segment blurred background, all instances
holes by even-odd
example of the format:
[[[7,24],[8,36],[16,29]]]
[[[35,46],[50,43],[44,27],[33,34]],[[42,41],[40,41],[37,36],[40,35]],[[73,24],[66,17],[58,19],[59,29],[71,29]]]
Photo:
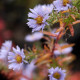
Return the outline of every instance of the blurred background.
[[[52,0],[23,0],[25,1],[21,0],[0,0],[0,47],[3,41],[4,43],[4,40],[12,40],[13,42],[21,47],[25,47],[24,46],[25,43],[24,38],[26,35],[27,34],[31,33],[31,29],[29,29],[29,28],[26,23],[27,23],[27,18],[28,16],[27,15],[29,11],[29,8],[33,8],[36,6],[34,5],[43,4],[48,4],[54,1]]]
[[[29,28],[26,23],[27,23],[27,19],[28,17],[27,15],[29,11],[29,8],[33,8],[36,6],[34,5],[43,4],[48,4],[53,2],[53,0],[0,0],[0,47],[2,43],[6,40],[12,40],[13,42],[14,47],[16,45],[18,45],[22,48],[24,48],[24,44],[30,45],[31,44],[24,41],[24,37],[28,34],[31,33],[31,29],[29,29]],[[74,65],[72,69],[72,70],[76,71],[80,71],[80,24],[76,24],[78,25],[74,26],[75,32],[75,36],[73,37],[67,37],[67,34],[65,37],[69,38],[67,40],[68,43],[75,43],[74,50],[73,49],[73,54],[75,54],[77,58],[76,59],[76,60],[71,63],[70,66],[73,65]]]

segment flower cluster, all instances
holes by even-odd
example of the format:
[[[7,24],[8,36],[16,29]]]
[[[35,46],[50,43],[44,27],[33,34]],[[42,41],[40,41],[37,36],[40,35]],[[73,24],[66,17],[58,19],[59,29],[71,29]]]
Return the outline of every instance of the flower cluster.
[[[74,35],[74,30],[73,25],[75,25],[78,23],[80,23],[80,14],[78,6],[73,5],[75,4],[73,3],[78,4],[74,1],[74,3],[73,2],[72,0],[56,0],[52,3],[47,5],[37,5],[34,9],[30,9],[30,11],[28,14],[29,19],[28,20],[27,25],[28,23],[29,28],[32,28],[32,32],[34,32],[29,35],[26,36],[24,40],[27,41],[25,45],[29,44],[28,42],[34,42],[30,44],[30,46],[31,47],[23,46],[26,48],[22,49],[21,50],[19,46],[12,46],[12,41],[5,41],[2,45],[0,51],[0,63],[1,61],[8,66],[5,66],[12,71],[13,71],[18,74],[18,78],[20,78],[15,80],[19,80],[55,80],[70,80],[66,78],[67,76],[67,71],[69,74],[69,70],[67,70],[67,64],[74,60],[75,58],[73,54],[72,55],[73,46],[75,45],[74,43],[72,44],[66,43],[68,42],[64,39],[64,35],[68,34],[69,35],[73,37]],[[70,32],[70,33],[67,32],[71,31]],[[34,31],[38,31],[36,32]],[[59,25],[56,25],[57,24]]]
[[[31,18],[27,20],[30,22],[27,23],[30,28],[32,28],[32,32],[41,30],[42,29],[43,30],[44,29],[46,25],[50,25],[47,23],[47,21],[49,18],[50,13],[54,10],[53,9],[57,11],[58,12],[67,10],[72,7],[69,3],[72,1],[69,0],[57,0],[52,3],[54,4],[44,5],[39,5],[35,7],[33,8],[35,9],[30,9],[31,12],[28,13],[28,17],[29,17]]]

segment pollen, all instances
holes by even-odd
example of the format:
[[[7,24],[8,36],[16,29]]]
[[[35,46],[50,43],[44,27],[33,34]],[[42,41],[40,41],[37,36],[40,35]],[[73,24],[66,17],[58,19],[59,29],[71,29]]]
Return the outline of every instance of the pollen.
[[[16,58],[17,63],[21,63],[22,61],[22,57],[19,55],[17,55]]]
[[[43,17],[41,16],[37,16],[39,17],[35,18],[37,24],[41,25],[43,23],[42,20],[43,22]]]
[[[60,79],[61,76],[60,73],[57,72],[53,74],[53,77],[57,79]]]
[[[63,0],[63,6],[65,6],[71,1],[68,0]]]

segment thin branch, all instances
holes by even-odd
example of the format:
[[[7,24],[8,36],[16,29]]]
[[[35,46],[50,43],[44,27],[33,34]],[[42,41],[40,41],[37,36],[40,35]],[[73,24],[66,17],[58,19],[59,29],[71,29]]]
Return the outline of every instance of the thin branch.
[[[72,23],[74,25],[80,23],[80,20],[78,20]]]

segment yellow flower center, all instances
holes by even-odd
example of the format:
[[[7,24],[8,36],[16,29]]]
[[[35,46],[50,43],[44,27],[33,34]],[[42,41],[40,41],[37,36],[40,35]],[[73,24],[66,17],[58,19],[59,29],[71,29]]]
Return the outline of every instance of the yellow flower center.
[[[60,73],[57,72],[53,74],[53,77],[57,79],[60,79],[61,76]]]
[[[63,6],[65,6],[71,1],[68,0],[63,0]]]
[[[21,63],[22,61],[22,57],[19,55],[17,55],[16,58],[17,63]]]
[[[38,17],[34,19],[38,22],[35,22],[40,25],[44,22],[41,21],[43,21],[43,17],[42,16],[38,16]]]

